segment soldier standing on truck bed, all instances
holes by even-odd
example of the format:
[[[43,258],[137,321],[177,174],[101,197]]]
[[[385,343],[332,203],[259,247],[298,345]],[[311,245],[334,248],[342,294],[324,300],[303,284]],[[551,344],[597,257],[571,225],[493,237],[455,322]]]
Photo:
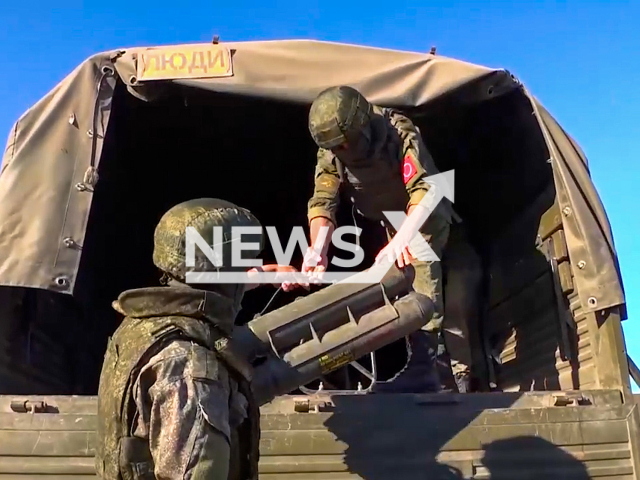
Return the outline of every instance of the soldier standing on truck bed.
[[[371,105],[358,90],[347,86],[330,87],[319,94],[312,104],[309,115],[309,130],[318,148],[314,193],[308,204],[308,217],[311,235],[311,243],[303,264],[302,272],[320,276],[326,269],[329,241],[324,241],[320,250],[317,244],[321,227],[328,227],[327,239],[335,228],[340,189],[344,189],[354,205],[364,217],[381,222],[386,229],[389,241],[397,233],[386,217],[383,211],[404,211],[409,215],[425,195],[430,187],[423,177],[439,173],[417,129],[410,119],[393,109]],[[413,264],[416,274],[414,285],[415,290],[430,297],[436,306],[435,314],[424,328],[409,337],[410,357],[407,367],[391,382],[385,385],[385,391],[431,392],[446,388],[456,389],[449,361],[436,361],[445,354],[438,346],[441,342],[443,312],[441,266],[439,262],[417,260],[411,253],[408,246],[412,238],[401,238],[402,234],[379,253],[376,261],[396,253],[398,266]],[[440,259],[447,241],[451,220],[451,206],[443,198],[419,231]]]
[[[124,291],[113,305],[125,318],[109,342],[99,383],[96,468],[99,477],[106,480],[139,479],[257,479],[259,428],[259,410],[250,392],[251,366],[225,351],[226,341],[231,334],[245,290],[253,287],[243,284],[209,284],[197,289],[185,284],[186,263],[185,241],[186,227],[192,227],[212,246],[214,227],[223,227],[222,265],[215,266],[195,248],[196,271],[239,271],[231,266],[231,229],[235,226],[261,226],[249,211],[225,201],[214,199],[199,199],[182,203],[169,210],[161,219],[155,231],[153,262],[163,273],[162,282],[165,286]],[[296,272],[295,267],[266,264],[260,270],[271,272]],[[257,234],[258,251],[244,249],[245,256],[255,258],[263,247],[263,235]]]

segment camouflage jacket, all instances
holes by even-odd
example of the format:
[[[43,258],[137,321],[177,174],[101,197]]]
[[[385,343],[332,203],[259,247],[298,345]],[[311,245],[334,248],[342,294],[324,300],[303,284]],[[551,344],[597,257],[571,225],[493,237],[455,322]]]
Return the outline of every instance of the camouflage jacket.
[[[188,288],[161,287],[126,291],[120,296],[113,307],[126,316],[109,342],[101,375],[98,397],[98,433],[96,455],[96,468],[99,477],[106,480],[227,478],[240,479],[257,478],[259,427],[259,412],[246,382],[229,370],[212,347],[217,339],[224,338],[215,326],[219,321],[227,327],[231,323],[232,301],[216,293]],[[240,468],[249,466],[248,470],[240,472]]]
[[[340,192],[344,190],[359,211],[366,217],[387,222],[381,211],[406,211],[409,206],[420,202],[430,187],[424,177],[439,173],[433,160],[423,141],[419,131],[410,119],[396,110],[373,106],[374,116],[372,121],[373,135],[369,171],[351,171],[339,161],[335,154],[329,150],[320,148],[317,154],[314,193],[308,204],[308,222],[317,217],[324,217],[330,220],[336,225],[336,214],[339,203]],[[445,214],[450,212],[438,210]]]

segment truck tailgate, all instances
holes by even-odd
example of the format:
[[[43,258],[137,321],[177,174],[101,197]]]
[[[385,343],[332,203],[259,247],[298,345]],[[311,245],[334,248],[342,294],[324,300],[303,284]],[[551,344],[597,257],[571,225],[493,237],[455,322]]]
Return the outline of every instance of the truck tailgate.
[[[618,391],[584,391],[580,392],[500,393],[453,395],[342,395],[306,397],[285,396],[262,408],[262,425],[260,478],[266,480],[365,479],[369,480],[440,479],[574,479],[625,480],[638,479],[639,414],[637,404],[624,404]],[[1,395],[0,400],[0,479],[34,479],[77,480],[95,478],[93,461],[96,421],[96,397],[51,396],[47,397]]]

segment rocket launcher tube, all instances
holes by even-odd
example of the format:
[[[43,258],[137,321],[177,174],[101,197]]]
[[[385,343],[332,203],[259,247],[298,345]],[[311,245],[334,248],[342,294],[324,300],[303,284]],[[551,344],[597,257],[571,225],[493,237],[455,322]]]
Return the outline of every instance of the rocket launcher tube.
[[[357,283],[339,283],[321,290],[249,322],[247,326],[261,342],[268,345],[278,354],[312,339],[314,334],[322,335],[350,321],[350,315],[360,316],[385,304],[390,299],[403,295],[412,290],[412,285],[415,273],[412,266],[408,266],[401,270],[394,265],[385,276],[380,283],[371,284]],[[367,271],[355,274],[354,278],[365,275]]]
[[[429,298],[416,292],[412,292],[393,303],[379,308],[348,324],[327,333],[324,337],[307,342],[295,348],[286,354],[283,359],[289,364],[300,370],[306,370],[309,365],[313,366],[315,378],[324,375],[404,337],[423,327],[431,316],[433,312],[433,304]]]
[[[426,324],[433,314],[433,305],[430,299],[410,290],[414,272],[410,266],[401,271],[396,269],[381,282],[373,285],[355,284],[358,288],[350,289],[354,284],[336,284],[254,320],[248,324],[235,330],[227,350],[232,356],[245,358],[253,367],[253,389],[260,406],[278,396],[286,394],[356,360],[417,330]],[[288,334],[279,336],[280,349],[275,349],[272,344],[272,328]],[[397,300],[391,299],[411,291]]]
[[[400,339],[419,329],[426,324],[433,314],[433,303],[429,298],[416,292],[412,292],[391,304],[383,306],[364,315],[356,321],[339,327],[320,338],[315,338],[293,349],[281,358],[275,355],[268,356],[265,361],[254,368],[253,387],[256,398],[260,405],[267,403],[277,396],[286,394],[358,359],[382,347]]]

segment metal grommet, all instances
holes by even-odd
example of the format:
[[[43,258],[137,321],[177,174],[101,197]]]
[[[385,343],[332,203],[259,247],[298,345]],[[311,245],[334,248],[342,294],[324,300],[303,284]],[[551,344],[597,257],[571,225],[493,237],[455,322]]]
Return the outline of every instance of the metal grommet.
[[[76,243],[71,237],[67,237],[63,239],[63,244],[68,248],[74,247],[76,244]]]
[[[93,136],[93,132],[91,129],[86,132],[89,137],[92,137]]]
[[[87,190],[87,186],[83,183],[77,183],[75,186],[75,188],[79,191],[85,191]]]
[[[590,297],[588,300],[588,302],[589,306],[593,307],[597,305],[597,299],[594,297]]]
[[[582,261],[579,261],[577,265],[579,269],[584,269],[586,265],[586,262],[584,260],[580,260]]]
[[[68,284],[69,283],[67,278],[63,276],[59,276],[54,279],[55,284],[59,287],[66,287]]]
[[[74,113],[71,113],[68,118],[68,122],[70,125],[74,125],[76,121],[76,117]]]
[[[490,86],[487,90],[487,94],[490,95],[492,95],[494,91],[494,86]]]
[[[104,74],[108,74],[107,73],[112,75],[114,74],[114,70],[111,66],[107,65],[105,65],[101,68],[101,72]]]
[[[565,216],[569,216],[570,215],[572,211],[570,207],[566,206],[562,211]]]
[[[129,82],[133,85],[137,84],[137,77],[134,75],[133,75],[129,78]]]

